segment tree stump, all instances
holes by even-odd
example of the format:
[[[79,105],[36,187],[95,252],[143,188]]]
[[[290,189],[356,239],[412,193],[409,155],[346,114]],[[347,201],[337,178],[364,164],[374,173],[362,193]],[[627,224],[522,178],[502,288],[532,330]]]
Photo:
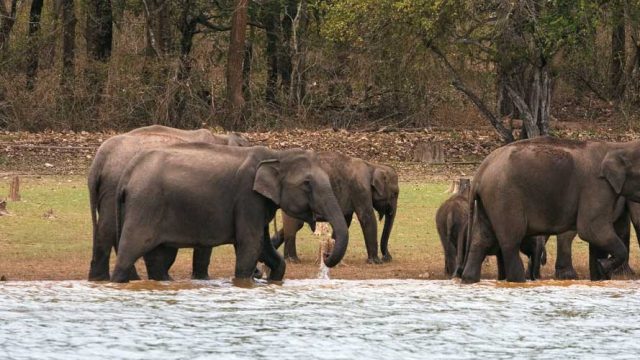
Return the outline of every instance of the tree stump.
[[[427,142],[425,143],[417,143],[414,149],[413,161],[429,163],[429,164],[440,163],[445,163],[445,158],[442,143],[438,142]]]
[[[7,206],[6,200],[0,200],[0,216],[7,215],[9,215],[9,213],[6,208]]]
[[[11,201],[20,201],[21,199],[19,189],[19,177],[15,176],[12,180],[10,184],[8,199]]]
[[[466,178],[460,178],[456,180],[452,180],[451,184],[449,188],[446,192],[447,193],[458,194],[464,194],[470,187],[470,179]]]

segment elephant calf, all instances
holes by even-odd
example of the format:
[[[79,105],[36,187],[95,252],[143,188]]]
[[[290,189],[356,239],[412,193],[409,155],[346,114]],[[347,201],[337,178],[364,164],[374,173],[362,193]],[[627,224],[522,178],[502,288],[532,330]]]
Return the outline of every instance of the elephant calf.
[[[329,176],[333,190],[349,227],[354,213],[358,217],[364,236],[368,259],[368,263],[380,264],[384,261],[391,261],[392,257],[388,250],[388,243],[395,218],[399,192],[398,177],[394,169],[388,166],[369,163],[360,159],[333,152],[318,152],[317,156],[320,161],[320,166]],[[299,263],[296,247],[296,233],[303,227],[303,222],[283,213],[283,228],[271,239],[277,248],[284,242],[284,258]],[[380,240],[380,248],[382,255],[382,260],[378,257],[377,240],[377,223],[374,211],[378,213],[380,219],[385,218],[384,225]]]
[[[332,226],[336,241],[333,251],[323,260],[328,267],[334,267],[343,258],[348,242],[348,229],[326,173],[321,169],[313,152],[301,150],[274,151],[263,147],[244,148],[195,143],[186,143],[159,149],[143,151],[129,163],[121,178],[116,191],[116,209],[119,244],[116,264],[112,277],[113,282],[125,282],[129,280],[127,271],[137,259],[159,247],[210,247],[233,243],[236,254],[235,276],[239,279],[251,279],[258,259],[263,260],[270,269],[270,280],[282,280],[285,270],[285,262],[275,249],[268,235],[268,226],[278,208],[314,226],[316,216],[327,219]]]
[[[469,217],[469,190],[468,185],[460,188],[458,193],[452,196],[443,203],[438,209],[436,213],[436,226],[445,255],[445,274],[450,277],[455,275],[456,268],[459,267],[465,254],[465,248],[467,245],[467,236]],[[541,265],[546,265],[546,251],[545,247],[548,237],[543,236],[527,237],[523,242],[519,250],[529,258],[528,270],[528,274],[529,279],[534,280],[540,278],[540,271]],[[496,253],[498,260],[499,279],[504,279],[504,272],[500,254]]]

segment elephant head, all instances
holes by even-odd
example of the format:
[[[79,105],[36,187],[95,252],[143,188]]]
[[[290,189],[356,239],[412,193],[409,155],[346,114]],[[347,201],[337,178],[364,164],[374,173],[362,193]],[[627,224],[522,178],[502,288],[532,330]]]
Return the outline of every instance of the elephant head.
[[[262,161],[258,166],[254,182],[254,190],[272,201],[288,215],[306,222],[314,229],[316,216],[325,219],[331,224],[335,235],[335,245],[333,251],[323,260],[328,267],[333,267],[339,263],[345,254],[348,242],[348,228],[340,207],[332,189],[329,178],[325,171],[320,168],[318,160],[313,152],[301,150],[288,150],[280,152],[277,159]]]
[[[398,177],[394,169],[388,166],[380,165],[373,165],[373,170],[371,183],[372,191],[373,205],[379,215],[380,220],[385,216],[385,221],[380,241],[381,251],[383,257],[383,261],[391,261],[391,256],[388,251],[388,242],[395,218],[397,210],[397,205],[399,192]]]
[[[601,169],[600,176],[606,179],[613,189],[616,194],[623,196],[627,199],[634,202],[640,202],[640,148],[634,143],[630,144],[625,144],[624,148],[608,151],[601,164]]]

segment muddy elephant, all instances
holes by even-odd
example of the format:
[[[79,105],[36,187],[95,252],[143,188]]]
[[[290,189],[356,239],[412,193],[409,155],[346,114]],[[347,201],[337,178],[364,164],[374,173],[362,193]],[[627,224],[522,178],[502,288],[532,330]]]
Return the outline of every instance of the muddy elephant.
[[[329,176],[333,190],[342,210],[344,216],[349,227],[355,212],[360,223],[364,237],[367,253],[367,262],[377,264],[393,260],[387,246],[395,218],[399,192],[398,177],[394,169],[388,166],[375,164],[356,158],[333,152],[317,152],[321,167]],[[282,229],[271,239],[277,248],[284,242],[284,258],[299,263],[296,247],[296,233],[303,227],[303,222],[283,213],[283,222]],[[380,240],[380,248],[382,255],[382,260],[378,257],[377,230],[377,222],[375,213],[377,211],[380,221],[384,216],[385,220]]]
[[[636,201],[640,200],[640,173],[636,170],[640,165],[640,141],[621,143],[565,140],[548,137],[518,141],[495,150],[482,162],[474,178],[470,194],[470,211],[477,217],[471,225],[471,237],[465,260],[462,281],[468,283],[479,281],[482,262],[487,253],[493,249],[498,249],[503,256],[506,280],[520,282],[525,280],[524,268],[518,253],[522,241],[526,236],[549,235],[576,230],[580,237],[610,255],[607,259],[599,259],[594,263],[600,278],[609,278],[612,272],[628,260],[628,252],[617,230],[621,222],[629,222],[624,216],[625,200]]]
[[[112,277],[113,282],[128,282],[128,270],[138,258],[160,246],[177,248],[186,247],[212,247],[224,244],[234,244],[236,256],[235,278],[240,279],[251,279],[258,260],[263,260],[270,270],[270,280],[282,280],[286,268],[284,260],[274,248],[268,235],[268,226],[278,208],[314,227],[316,217],[327,218],[337,236],[333,251],[323,259],[328,268],[334,266],[343,258],[348,242],[348,229],[337,200],[334,195],[328,176],[319,165],[319,161],[313,152],[301,150],[274,151],[264,147],[243,148],[196,143],[185,143],[164,148],[144,151],[131,161],[121,178],[116,193],[116,204],[119,241],[116,265]]]
[[[436,225],[440,240],[444,250],[445,258],[445,275],[454,277],[456,268],[458,267],[465,254],[464,248],[466,243],[469,219],[469,188],[461,186],[459,192],[448,199],[439,207],[436,213]],[[540,266],[546,264],[546,252],[545,248],[547,237],[543,236],[532,236],[524,239],[519,250],[529,258],[527,273],[527,277],[532,280],[540,278]],[[502,262],[502,256],[498,252],[488,253],[488,255],[498,255],[498,279],[504,279],[504,268]]]
[[[136,129],[124,134],[118,135],[110,138],[101,145],[96,154],[89,170],[88,183],[92,222],[93,226],[93,253],[88,278],[93,281],[104,280],[109,280],[109,261],[111,250],[115,245],[116,241],[115,220],[115,191],[120,177],[129,161],[142,150],[163,147],[177,143],[190,142],[203,142],[217,144],[240,146],[248,146],[248,141],[238,134],[214,135],[208,130],[183,130],[157,125],[153,125]],[[198,269],[205,269],[205,273],[193,273],[198,278],[208,277],[206,272],[211,253],[210,249],[204,249],[194,252],[194,262],[198,264]],[[147,262],[148,271],[152,276],[155,271],[151,260]],[[139,279],[134,266],[130,269],[131,279]]]
[[[577,234],[575,231],[571,231],[557,235],[557,254],[555,268],[555,279],[576,279],[577,275],[572,262],[572,244],[574,239]],[[626,214],[629,220],[625,223],[623,222],[618,225],[617,231],[628,252],[630,248],[630,232],[629,219],[636,232],[636,237],[640,232],[640,204],[628,201],[626,204]],[[596,262],[598,258],[605,258],[608,254],[590,245],[589,248],[589,260],[590,276],[596,279],[599,275],[597,268]],[[630,276],[635,274],[627,260],[619,268],[614,271],[615,275]],[[640,238],[638,242],[640,246]]]

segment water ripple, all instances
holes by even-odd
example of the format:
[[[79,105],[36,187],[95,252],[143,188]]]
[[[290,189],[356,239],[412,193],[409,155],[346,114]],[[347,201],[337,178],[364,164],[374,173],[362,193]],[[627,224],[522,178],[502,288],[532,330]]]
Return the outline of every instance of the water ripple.
[[[496,358],[575,359],[589,357],[615,359],[637,358],[640,348],[640,284],[633,282],[574,283],[544,282],[520,286],[486,281],[474,286],[462,286],[450,281],[383,280],[363,281],[313,280],[290,280],[281,285],[258,285],[250,289],[234,287],[229,280],[164,283],[143,282],[121,285],[80,282],[12,282],[0,284],[0,358],[23,359],[78,359],[110,357],[128,359],[202,359],[216,357],[231,359],[279,358],[346,359],[360,358],[379,359],[399,358],[408,359],[440,358],[463,359],[486,357]]]

